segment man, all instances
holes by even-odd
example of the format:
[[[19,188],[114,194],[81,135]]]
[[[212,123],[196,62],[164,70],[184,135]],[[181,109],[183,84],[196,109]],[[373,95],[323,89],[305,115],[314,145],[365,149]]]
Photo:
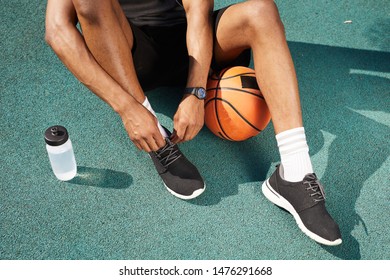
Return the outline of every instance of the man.
[[[326,210],[323,190],[313,171],[302,120],[298,88],[295,71],[284,33],[284,28],[274,2],[270,0],[252,0],[232,5],[213,13],[214,1],[209,0],[77,0],[48,0],[46,23],[46,40],[70,71],[93,92],[111,106],[120,116],[130,138],[138,148],[149,153],[168,190],[173,194],[183,199],[191,199],[201,194],[205,188],[203,180],[195,166],[190,163],[180,151],[177,144],[194,138],[204,125],[204,92],[210,68],[214,71],[233,65],[248,65],[252,50],[256,77],[271,113],[281,159],[281,163],[273,175],[263,183],[262,189],[265,196],[275,204],[288,210],[294,217],[302,231],[317,242],[328,245],[337,245],[341,243],[341,235],[338,227]],[[183,97],[174,116],[174,130],[172,134],[160,125],[144,92],[156,86],[182,84],[185,88]],[[82,34],[76,27],[76,22],[80,23]]]

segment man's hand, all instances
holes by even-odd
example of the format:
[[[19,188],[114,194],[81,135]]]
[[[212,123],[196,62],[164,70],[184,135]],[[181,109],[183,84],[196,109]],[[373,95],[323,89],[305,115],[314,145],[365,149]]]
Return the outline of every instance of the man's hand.
[[[141,104],[137,103],[129,109],[125,110],[120,115],[126,130],[131,140],[136,146],[138,149],[143,150],[147,152],[156,151],[158,150],[166,144],[165,140],[158,129],[156,117],[151,113]]]
[[[174,116],[174,131],[171,140],[175,143],[179,143],[187,141],[193,139],[198,133],[204,125],[204,101],[200,100],[196,97],[192,95],[186,95],[181,102],[175,115]]]

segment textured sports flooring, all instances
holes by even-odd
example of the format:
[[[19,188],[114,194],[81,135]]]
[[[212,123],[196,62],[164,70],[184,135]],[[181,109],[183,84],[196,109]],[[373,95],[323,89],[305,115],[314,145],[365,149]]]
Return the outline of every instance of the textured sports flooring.
[[[244,142],[236,143],[221,140],[204,128],[195,140],[181,145],[182,151],[196,164],[206,180],[207,190],[200,198],[188,202],[177,199],[167,192],[147,155],[137,150],[128,138],[118,116],[104,103],[91,93],[68,72],[44,41],[44,20],[46,1],[0,0],[0,154],[0,259],[283,259],[319,260],[324,259],[390,259],[390,227],[390,158],[390,7],[387,0],[276,1],[285,25],[287,36],[298,74],[306,131],[316,172],[325,186],[328,210],[340,224],[344,244],[333,248],[321,246],[307,238],[298,228],[290,215],[267,201],[259,188],[279,161],[272,125],[256,137]],[[56,123],[68,128],[74,146],[79,173],[71,182],[59,182],[51,172],[43,138],[44,129]],[[162,88],[149,93],[149,98],[162,124],[170,128],[181,90],[177,88]],[[216,1],[217,8],[237,1]]]

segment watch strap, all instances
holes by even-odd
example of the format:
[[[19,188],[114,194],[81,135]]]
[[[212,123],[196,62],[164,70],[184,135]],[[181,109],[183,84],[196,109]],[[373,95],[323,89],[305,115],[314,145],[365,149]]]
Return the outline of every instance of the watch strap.
[[[199,99],[203,99],[205,98],[205,94],[206,90],[202,87],[186,87],[184,91],[184,94],[189,94],[194,95]],[[202,96],[198,93],[201,92],[205,93]]]

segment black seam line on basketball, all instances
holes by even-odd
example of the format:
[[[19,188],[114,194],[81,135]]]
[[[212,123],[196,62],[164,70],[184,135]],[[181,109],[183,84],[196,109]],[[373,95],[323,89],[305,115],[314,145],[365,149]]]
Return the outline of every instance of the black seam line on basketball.
[[[232,138],[228,136],[226,132],[225,132],[219,119],[217,105],[218,102],[215,102],[214,108],[219,127],[220,127],[222,132],[224,135],[224,137],[222,138],[233,140]],[[220,78],[217,83],[217,87],[216,87],[214,96],[217,96],[218,99],[218,89],[220,86],[220,80],[221,82]],[[226,69],[220,73],[220,76],[224,76],[222,75],[229,69]],[[221,135],[223,135],[220,132],[218,133]]]
[[[237,110],[231,103],[224,99],[220,98],[213,98],[219,100],[228,104],[242,119],[249,125],[256,130],[260,132],[263,130],[260,130],[260,129],[256,127],[252,124]],[[217,103],[216,101],[215,103]]]
[[[226,132],[224,130],[222,126],[222,124],[219,119],[217,104],[219,102],[214,102],[214,108],[218,125],[222,132],[218,132],[219,135],[223,137],[222,138],[229,140],[233,140],[232,138],[228,136]],[[216,92],[214,96],[217,96],[218,92],[218,88],[216,88]],[[214,97],[213,99],[219,99],[218,97]],[[218,82],[218,87],[219,85],[219,80]],[[209,102],[208,100],[207,104]]]
[[[249,74],[254,75],[256,74],[253,72],[247,72],[245,73],[246,72],[242,73],[236,74],[232,76],[229,76],[221,78],[221,80],[229,79],[232,78],[240,76],[251,75]]]
[[[217,133],[219,134],[221,138],[228,140],[234,141],[234,140],[226,135],[224,135],[220,132]]]
[[[237,91],[250,94],[259,98],[265,100],[263,96],[262,95],[258,95],[249,91],[241,89],[230,87],[221,87],[219,88],[211,88],[207,89],[207,91],[212,90],[219,90],[217,89],[224,90],[230,90]]]
[[[229,76],[221,78],[214,78],[212,77],[213,76],[209,77],[209,79],[214,80],[223,80],[232,78],[240,76],[249,75],[255,75],[255,73],[253,72],[245,72],[247,73],[242,73],[236,74],[232,76]],[[224,73],[222,73],[218,76],[222,77]]]

